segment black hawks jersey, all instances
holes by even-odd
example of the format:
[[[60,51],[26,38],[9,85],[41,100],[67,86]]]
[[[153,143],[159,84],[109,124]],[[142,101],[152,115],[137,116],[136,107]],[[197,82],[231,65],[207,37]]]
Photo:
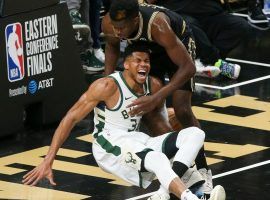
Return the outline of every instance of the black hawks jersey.
[[[127,39],[128,43],[132,43],[138,41],[144,41],[149,42],[151,43],[150,47],[153,53],[159,49],[160,48],[161,48],[158,44],[154,43],[151,34],[151,29],[153,21],[156,15],[160,12],[162,12],[169,17],[170,21],[170,26],[181,41],[188,35],[190,34],[190,30],[181,16],[174,12],[167,9],[166,8],[154,5],[144,4],[140,4],[139,9],[139,29],[137,33],[134,37],[130,38]]]

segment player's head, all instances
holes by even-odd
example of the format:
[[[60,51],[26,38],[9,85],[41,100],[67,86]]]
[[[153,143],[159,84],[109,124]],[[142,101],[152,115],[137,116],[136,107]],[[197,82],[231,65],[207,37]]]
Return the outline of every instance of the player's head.
[[[121,38],[128,38],[134,32],[138,30],[139,18],[139,5],[137,0],[113,0],[110,7],[109,14],[114,31],[117,36]]]
[[[145,82],[150,70],[150,52],[149,48],[145,42],[138,42],[128,46],[125,50],[124,55],[124,63],[125,73],[126,73],[136,82],[140,84],[146,83]]]

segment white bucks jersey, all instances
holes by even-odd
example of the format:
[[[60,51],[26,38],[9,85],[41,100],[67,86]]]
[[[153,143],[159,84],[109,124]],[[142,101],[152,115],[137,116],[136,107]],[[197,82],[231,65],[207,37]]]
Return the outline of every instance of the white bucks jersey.
[[[120,96],[117,103],[115,107],[111,109],[105,107],[105,129],[120,129],[126,131],[134,131],[138,130],[140,121],[141,120],[141,116],[137,116],[131,117],[128,113],[130,109],[131,108],[125,108],[130,104],[131,104],[133,100],[137,99],[139,97],[127,84],[122,74],[122,72],[118,72],[108,76],[113,78],[118,86],[120,92]],[[144,95],[150,94],[150,78],[148,77],[145,84],[144,85]]]

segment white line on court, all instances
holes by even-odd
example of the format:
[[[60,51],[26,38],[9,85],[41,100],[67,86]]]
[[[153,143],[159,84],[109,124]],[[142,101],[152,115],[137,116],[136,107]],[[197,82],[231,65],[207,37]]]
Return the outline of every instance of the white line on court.
[[[225,90],[236,87],[240,86],[245,85],[256,82],[263,80],[268,79],[270,78],[270,75],[266,75],[268,76],[264,76],[259,78],[253,79],[246,81],[234,84],[227,86],[222,87],[220,86],[211,85],[199,83],[195,83],[196,86],[200,86],[203,87],[216,89]],[[167,78],[164,80],[169,81],[169,79]]]
[[[243,171],[258,167],[263,165],[270,164],[270,160],[267,160],[259,163],[253,164],[248,166],[233,170],[223,173],[219,174],[213,176],[213,179],[218,178],[229,175],[237,173]]]
[[[270,77],[270,75],[268,75],[266,76],[257,78],[235,84],[223,87],[219,86],[204,84],[199,83],[195,83],[196,86],[200,86],[210,88],[218,89],[222,90],[226,90],[232,88],[244,85],[256,82],[267,79]],[[230,58],[226,58],[226,60],[231,61],[242,63],[257,65],[259,66],[270,67],[270,64],[266,63],[263,63],[251,61],[238,59]]]
[[[205,84],[199,83],[195,83],[196,86],[198,86],[210,88],[224,90],[224,87],[212,85]]]
[[[135,197],[133,197],[125,200],[135,200],[143,198],[145,198],[152,195],[156,193],[157,192],[153,192],[149,193]]]
[[[237,13],[230,13],[233,15],[243,17],[248,17],[248,15],[247,14]]]
[[[233,170],[223,173],[219,174],[213,176],[213,179],[218,178],[229,175],[237,173],[243,171],[247,170],[261,166],[268,164],[270,164],[270,160],[267,160],[262,162],[254,164],[248,166]],[[150,196],[156,192],[152,192],[150,193],[149,193],[142,195],[134,197],[127,199],[125,200],[135,200],[148,197],[149,196]]]
[[[226,60],[231,61],[242,63],[250,64],[255,65],[267,67],[270,67],[270,64],[266,63],[263,63],[251,61],[238,59],[230,58],[226,58]]]
[[[256,82],[263,80],[268,79],[270,78],[270,75],[266,75],[268,76],[264,76],[259,78],[253,79],[246,81],[242,82],[227,86],[223,87],[222,86],[222,90],[224,90],[240,86],[245,85]]]

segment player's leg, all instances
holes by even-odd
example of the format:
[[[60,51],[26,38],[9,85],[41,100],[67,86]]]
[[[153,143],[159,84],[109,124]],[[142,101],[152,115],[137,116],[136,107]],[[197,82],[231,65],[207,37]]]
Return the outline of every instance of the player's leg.
[[[188,169],[192,164],[196,157],[203,144],[205,136],[205,133],[200,129],[196,127],[191,127],[183,129],[177,134],[175,133],[170,134],[163,142],[162,146],[162,150],[169,159],[173,158],[173,163],[172,167],[179,177],[182,177]]]
[[[198,121],[194,115],[192,110],[191,108],[191,104],[192,92],[187,90],[177,90],[173,95],[173,105],[177,119],[181,122],[182,126],[185,127],[195,126],[200,127],[200,125]],[[202,147],[198,153],[197,157],[196,157],[195,161],[197,168],[200,172],[205,180],[206,181],[204,185],[205,187],[204,193],[210,194],[213,187],[211,170],[209,170],[206,160],[205,154],[204,151],[204,147]]]
[[[200,129],[196,127],[190,127],[180,131],[178,134],[170,134],[166,139],[163,144],[163,149],[164,153],[170,157],[174,155],[172,168],[176,173],[182,180],[190,190],[200,198],[204,197],[203,198],[211,200],[225,200],[225,191],[223,187],[219,185],[209,191],[209,193],[205,193],[205,183],[201,180],[204,180],[209,177],[202,177],[200,172],[193,168],[189,168],[188,171],[183,171],[189,167],[190,167],[192,163],[203,144],[204,140],[204,132]],[[212,183],[212,179],[207,181]]]
[[[173,171],[171,167],[170,162],[166,155],[160,152],[154,151],[149,151],[144,158],[143,165],[144,169],[155,174],[163,187],[175,195],[180,199],[193,200],[197,200],[198,198],[189,190],[188,190],[184,184],[174,171]]]
[[[181,124],[184,128],[186,127],[195,126],[200,127],[200,125],[198,121],[194,115],[193,112],[191,108],[191,104],[192,92],[187,90],[177,90],[173,95],[173,105],[177,119],[179,120]],[[208,170],[208,164],[207,166],[206,158],[204,152],[204,147],[202,146],[195,160],[196,165],[199,170],[202,169],[206,169],[207,172]]]
[[[188,169],[191,165],[203,143],[204,139],[204,132],[196,127],[190,127],[179,132],[168,133],[164,135],[152,138],[148,141],[147,146],[157,151],[162,152],[170,159],[174,157],[173,167],[172,167],[174,171],[181,179],[187,188],[194,187],[198,185],[202,185],[204,182],[200,174],[196,169],[192,168]],[[164,199],[164,197],[168,196],[168,192],[165,188],[161,186],[159,190],[153,195],[148,200],[160,199]]]
[[[196,126],[200,128],[200,126],[199,121],[198,121],[193,113],[191,106],[192,94],[195,89],[195,83],[194,79],[190,79],[182,88],[179,88],[179,90],[175,91],[173,95],[173,108],[174,106],[176,116],[182,125],[183,127]],[[208,194],[212,191],[213,187],[212,177],[211,170],[209,170],[206,160],[205,152],[203,146],[198,153],[197,157],[196,157],[195,161],[197,168],[205,179],[204,189],[204,193]],[[195,45],[192,33],[190,32],[188,37],[187,37],[183,40],[182,41],[189,53],[193,60],[195,60],[196,54],[195,49],[196,51],[196,45]]]

